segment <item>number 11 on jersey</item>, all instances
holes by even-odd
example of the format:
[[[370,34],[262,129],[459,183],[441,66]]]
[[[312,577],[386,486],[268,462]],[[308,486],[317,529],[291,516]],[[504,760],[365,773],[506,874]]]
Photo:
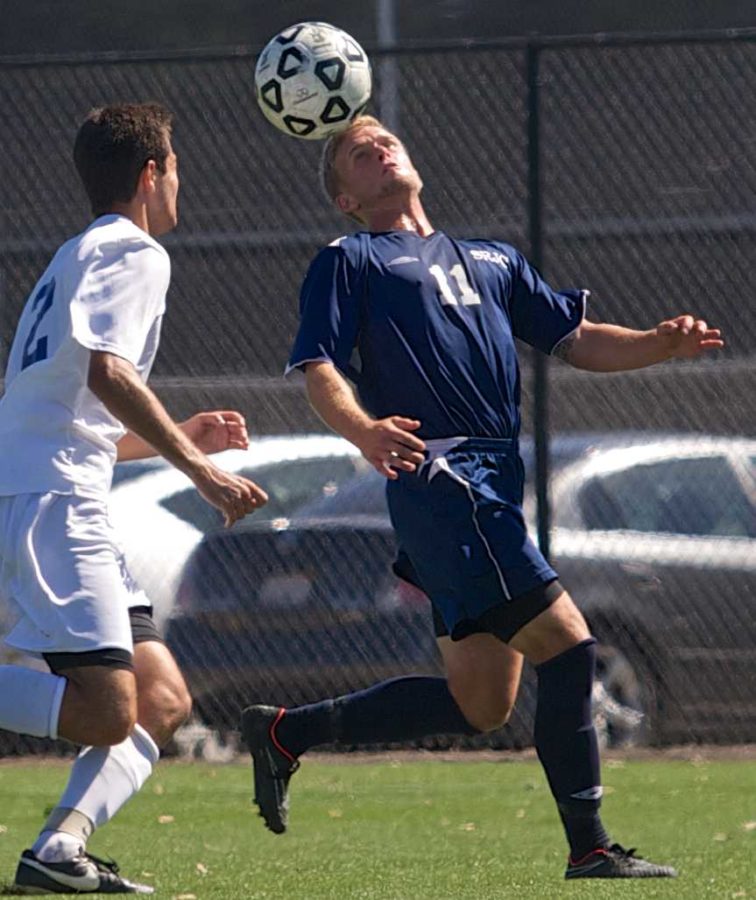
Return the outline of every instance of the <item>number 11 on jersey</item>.
[[[434,277],[438,285],[442,305],[459,305],[460,301],[464,306],[479,305],[481,301],[479,296],[470,286],[464,267],[457,262],[448,273],[455,280],[459,295],[459,302],[453,291],[447,278],[447,274],[441,266],[436,264],[429,267],[429,271]]]

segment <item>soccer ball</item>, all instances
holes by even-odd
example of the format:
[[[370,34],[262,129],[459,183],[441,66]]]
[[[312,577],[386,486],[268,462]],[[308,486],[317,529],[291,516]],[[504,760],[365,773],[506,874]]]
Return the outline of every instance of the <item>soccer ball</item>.
[[[266,118],[287,135],[309,140],[322,139],[347,127],[350,121],[363,110],[370,97],[372,81],[370,64],[366,52],[349,34],[329,24],[317,22],[304,22],[292,26],[279,33],[265,46],[258,59],[255,71],[255,87],[257,100]]]

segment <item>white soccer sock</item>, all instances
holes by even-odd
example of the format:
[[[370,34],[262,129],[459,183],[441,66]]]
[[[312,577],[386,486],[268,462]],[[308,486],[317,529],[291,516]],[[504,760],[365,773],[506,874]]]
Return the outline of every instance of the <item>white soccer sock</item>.
[[[57,733],[60,710],[67,682],[64,677],[20,666],[0,666],[0,728],[17,733],[41,737],[57,738]]]
[[[159,749],[147,731],[137,724],[129,737],[120,744],[109,747],[88,747],[83,749],[74,763],[68,783],[56,809],[50,815],[44,829],[32,849],[35,854],[60,858],[59,854],[65,848],[73,848],[73,856],[79,847],[86,844],[87,830],[76,827],[76,841],[70,842],[61,837],[61,823],[78,820],[76,816],[69,816],[68,811],[73,810],[85,817],[95,827],[100,827],[111,819],[117,812],[146,782],[159,758]]]
[[[62,862],[72,859],[77,856],[84,845],[80,839],[65,832],[44,830],[40,835],[31,850],[41,862],[49,863]]]

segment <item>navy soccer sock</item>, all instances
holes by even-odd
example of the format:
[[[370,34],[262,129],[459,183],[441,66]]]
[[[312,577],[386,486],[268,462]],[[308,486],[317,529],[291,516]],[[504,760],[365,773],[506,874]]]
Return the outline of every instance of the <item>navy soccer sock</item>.
[[[460,734],[471,735],[479,733],[466,720],[449,691],[445,678],[425,676],[407,676],[384,681],[368,688],[330,700],[286,710],[276,727],[276,737],[287,750],[296,756],[313,746],[334,742],[353,744],[388,743],[412,740],[438,734]]]
[[[538,679],[538,694],[535,727],[536,748],[558,807],[570,846],[571,860],[576,861],[597,848],[609,846],[609,840],[599,815],[601,791],[598,743],[591,712],[591,698],[596,658],[595,639],[590,638],[536,667]]]

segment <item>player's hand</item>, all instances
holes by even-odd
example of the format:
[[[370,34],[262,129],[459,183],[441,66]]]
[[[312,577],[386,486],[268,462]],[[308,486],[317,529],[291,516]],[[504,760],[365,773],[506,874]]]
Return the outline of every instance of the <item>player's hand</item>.
[[[246,449],[249,445],[246,423],[243,415],[236,411],[228,410],[200,412],[178,425],[181,429],[204,454],[211,454],[233,448]]]
[[[667,345],[669,357],[686,358],[693,358],[705,351],[724,347],[720,329],[710,329],[705,321],[701,319],[696,319],[690,315],[682,315],[673,319],[661,322],[656,329],[657,336],[663,339]]]
[[[268,497],[264,490],[249,479],[226,472],[212,465],[195,477],[194,481],[200,495],[210,504],[220,510],[224,517],[224,526],[229,527],[239,520],[267,503]]]
[[[365,457],[379,473],[392,480],[398,478],[398,471],[414,472],[424,461],[425,442],[412,433],[420,427],[421,423],[417,420],[399,416],[391,416],[383,419],[372,421],[365,430],[357,445]]]

